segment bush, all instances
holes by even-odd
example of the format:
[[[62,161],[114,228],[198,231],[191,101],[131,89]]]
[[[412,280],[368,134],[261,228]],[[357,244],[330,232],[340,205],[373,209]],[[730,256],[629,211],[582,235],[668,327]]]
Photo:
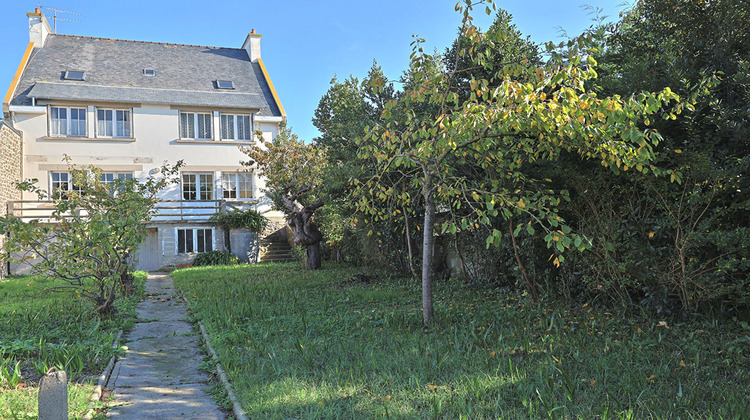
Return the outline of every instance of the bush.
[[[212,251],[200,254],[195,258],[193,262],[193,266],[203,266],[226,265],[233,265],[239,263],[239,258],[233,254],[221,251]]]
[[[268,224],[268,220],[258,212],[252,209],[244,210],[237,209],[224,213],[218,213],[213,215],[210,220],[213,223],[227,230],[232,229],[245,228],[253,232],[258,233],[262,232]]]

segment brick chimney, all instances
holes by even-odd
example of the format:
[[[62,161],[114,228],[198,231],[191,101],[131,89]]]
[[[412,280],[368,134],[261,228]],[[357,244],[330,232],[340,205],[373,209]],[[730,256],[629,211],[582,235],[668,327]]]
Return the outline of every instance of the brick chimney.
[[[243,44],[242,48],[246,50],[249,56],[251,61],[255,61],[261,58],[261,46],[260,44],[262,35],[256,33],[254,28],[248,35],[246,39]]]
[[[39,48],[43,47],[47,37],[52,31],[48,23],[46,18],[38,7],[33,13],[26,13],[29,21],[29,38],[30,42],[34,43],[34,47]]]

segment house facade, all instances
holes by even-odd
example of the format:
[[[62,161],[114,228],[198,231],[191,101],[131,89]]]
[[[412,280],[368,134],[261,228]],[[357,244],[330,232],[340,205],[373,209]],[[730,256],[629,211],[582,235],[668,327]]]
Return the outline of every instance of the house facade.
[[[240,49],[134,41],[53,34],[44,15],[38,11],[28,13],[30,42],[3,103],[4,117],[22,137],[21,173],[24,179],[37,178],[40,187],[51,193],[74,189],[67,165],[93,165],[103,170],[102,181],[109,182],[116,178],[144,178],[157,175],[163,163],[185,162],[180,174],[180,182],[161,192],[157,215],[148,226],[148,235],[139,252],[137,268],[147,270],[190,262],[199,253],[226,248],[224,231],[208,223],[208,218],[216,212],[234,208],[254,208],[272,219],[281,219],[261,192],[265,184],[264,179],[240,164],[246,157],[237,146],[252,144],[256,130],[267,140],[274,139],[286,115],[259,54],[261,35],[251,31]],[[35,195],[24,195],[21,200],[9,202],[10,212],[25,218],[43,217],[50,202],[39,201]],[[14,267],[12,271],[23,272],[24,267]]]

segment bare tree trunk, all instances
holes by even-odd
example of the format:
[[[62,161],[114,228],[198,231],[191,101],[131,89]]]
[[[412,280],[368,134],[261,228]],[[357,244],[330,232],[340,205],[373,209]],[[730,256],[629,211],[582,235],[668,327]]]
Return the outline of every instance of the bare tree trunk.
[[[323,202],[319,200],[307,206],[303,206],[297,200],[298,197],[313,188],[312,186],[306,186],[295,194],[288,192],[282,197],[282,201],[285,206],[290,212],[288,223],[294,235],[294,242],[298,245],[303,245],[307,247],[307,256],[308,258],[307,269],[313,270],[321,268],[321,253],[320,246],[323,236],[316,224],[313,215],[316,210],[323,206]]]
[[[527,286],[527,289],[531,296],[533,301],[536,302],[538,298],[538,292],[535,285],[533,281],[530,280],[521,259],[513,232],[513,224],[512,219],[509,219],[509,230],[512,241],[515,257]]]
[[[404,215],[406,232],[405,233],[406,237],[406,241],[408,253],[408,262],[409,268],[414,279],[419,279],[413,264],[414,260],[411,239],[410,223],[406,208],[405,206],[401,208]]]
[[[312,270],[319,269],[321,266],[321,255],[320,244],[319,242],[312,245],[307,245],[307,269]]]
[[[423,188],[423,195],[425,199],[425,211],[423,229],[423,249],[422,272],[422,292],[424,328],[428,327],[433,317],[432,272],[432,266],[434,243],[433,233],[434,227],[435,202],[432,190],[432,181],[430,173],[426,173]]]
[[[115,299],[117,284],[121,279],[117,279],[113,281],[111,286],[106,294],[106,298],[102,293],[101,296],[100,305],[96,308],[96,312],[101,315],[110,315],[114,310],[113,304]]]

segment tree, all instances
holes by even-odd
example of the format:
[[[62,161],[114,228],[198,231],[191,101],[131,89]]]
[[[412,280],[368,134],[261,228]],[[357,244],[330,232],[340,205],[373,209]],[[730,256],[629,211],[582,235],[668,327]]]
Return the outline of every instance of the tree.
[[[328,90],[319,102],[313,123],[322,134],[314,142],[324,149],[327,160],[319,193],[326,200],[326,205],[317,216],[329,245],[339,258],[345,257],[356,258],[362,263],[388,264],[398,269],[409,269],[412,261],[410,230],[406,219],[394,217],[383,223],[364,225],[357,214],[356,207],[350,199],[353,180],[363,180],[373,175],[373,163],[366,159],[360,159],[357,155],[359,147],[357,141],[366,135],[366,128],[377,123],[387,103],[395,98],[393,84],[387,82],[381,68],[374,62],[366,77],[362,80],[352,76],[344,80],[333,79]],[[372,236],[366,236],[367,231],[377,232]],[[405,247],[407,256],[403,257]]]
[[[641,0],[615,24],[602,28],[598,55],[600,77],[589,82],[589,87],[603,95],[628,95],[644,90],[657,90],[670,86],[679,95],[695,103],[695,111],[664,120],[652,120],[652,126],[662,134],[655,165],[681,171],[682,185],[663,183],[656,179],[627,173],[616,176],[599,168],[571,160],[557,167],[566,173],[557,185],[570,190],[575,198],[565,210],[589,236],[595,238],[596,252],[579,256],[574,269],[592,292],[612,296],[626,306],[634,300],[657,311],[678,310],[691,313],[704,303],[745,306],[750,302],[747,291],[750,284],[750,212],[747,204],[750,199],[750,115],[750,35],[750,3],[740,0],[699,1]]]
[[[145,222],[149,221],[154,213],[157,193],[173,181],[182,163],[178,162],[176,166],[163,165],[160,179],[150,178],[144,181],[117,179],[108,184],[101,181],[101,170],[92,166],[80,168],[71,166],[69,170],[75,187],[73,191],[55,191],[52,197],[52,213],[48,219],[34,219],[27,222],[11,214],[0,218],[0,227],[7,236],[5,246],[7,255],[25,255],[25,259],[36,259],[31,272],[64,280],[69,285],[58,289],[75,289],[82,296],[94,302],[96,312],[102,315],[112,314],[118,289],[128,293],[135,253],[145,237]],[[36,179],[18,184],[19,190],[37,193],[40,199],[47,198],[47,193],[36,186]]]
[[[357,188],[359,210],[378,221],[388,217],[378,204],[383,200],[403,200],[403,191],[383,183],[379,173],[399,170],[419,190],[425,205],[423,224],[422,293],[424,325],[428,327],[433,317],[432,286],[432,263],[437,210],[466,210],[460,219],[449,219],[442,223],[442,231],[454,233],[489,225],[494,218],[501,217],[509,220],[515,215],[526,215],[531,221],[514,229],[514,236],[523,228],[532,235],[536,226],[544,229],[546,245],[557,253],[551,256],[559,266],[564,249],[585,247],[584,239],[572,232],[557,213],[556,206],[567,196],[544,187],[546,181],[533,178],[523,169],[541,162],[554,162],[563,152],[574,153],[584,159],[594,159],[616,171],[660,172],[651,162],[660,135],[639,124],[650,115],[659,112],[665,103],[679,98],[667,88],[659,93],[641,93],[628,98],[614,96],[601,98],[585,88],[585,82],[596,78],[595,61],[577,49],[585,45],[582,39],[571,42],[569,56],[553,56],[542,66],[529,66],[525,63],[508,64],[499,68],[492,68],[494,50],[489,49],[474,59],[474,65],[493,70],[497,86],[491,86],[489,80],[472,77],[469,81],[470,95],[463,100],[452,83],[454,75],[434,66],[440,60],[423,52],[419,38],[413,44],[409,89],[397,100],[387,105],[381,122],[372,128],[367,141],[361,141],[360,156],[376,159],[378,173]],[[504,34],[480,32],[471,22],[470,14],[475,5],[470,0],[460,7],[464,17],[457,54],[464,55],[476,47],[498,40]],[[487,246],[499,243],[501,232],[494,228],[487,238]],[[461,170],[466,166],[482,169],[482,177]],[[421,112],[425,107],[436,107],[437,113]]]
[[[321,253],[320,246],[323,236],[314,218],[314,212],[324,205],[323,201],[316,198],[315,193],[321,181],[321,174],[326,163],[324,151],[314,144],[305,144],[283,123],[273,142],[267,142],[259,135],[259,143],[240,148],[250,159],[244,165],[257,168],[260,174],[268,178],[266,191],[276,207],[286,213],[294,235],[294,243],[307,247],[307,268],[313,270],[321,267]]]

